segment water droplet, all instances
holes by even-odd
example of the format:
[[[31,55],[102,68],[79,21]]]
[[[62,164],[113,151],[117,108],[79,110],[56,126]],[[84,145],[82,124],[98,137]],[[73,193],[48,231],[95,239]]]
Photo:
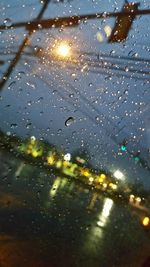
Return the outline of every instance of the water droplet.
[[[34,84],[29,81],[29,82],[26,83],[28,86],[34,89],[35,89],[35,84]]]
[[[126,90],[128,89],[124,90],[124,94],[128,95],[128,90]]]
[[[30,106],[32,105],[32,101],[28,101],[27,105]]]
[[[74,94],[70,94],[69,97],[72,98],[74,97]]]
[[[32,124],[30,123],[29,122],[26,126],[27,129],[29,129]]]
[[[18,80],[22,79],[22,78],[25,74],[25,72],[24,71],[20,71],[19,73],[18,71],[18,78],[17,76]]]
[[[43,99],[43,97],[40,97],[37,102],[40,103]]]
[[[10,83],[8,87],[9,90],[13,87],[15,86],[16,82],[14,81]]]
[[[35,46],[34,49],[35,52],[38,52],[39,51],[39,47],[37,46]]]
[[[40,42],[41,40],[42,39],[38,37],[37,40],[37,42]]]
[[[11,126],[12,130],[13,129],[17,127],[17,124],[16,123],[12,123]]]
[[[95,117],[96,121],[100,121],[100,120],[99,116],[97,116]]]
[[[110,56],[111,55],[115,54],[115,50],[111,50],[110,52]]]
[[[74,131],[72,132],[72,136],[74,136],[78,133],[75,131]]]
[[[57,92],[57,90],[54,90],[52,93],[54,96]]]
[[[4,23],[6,27],[10,27],[12,25],[12,21],[8,18],[7,17],[4,21]]]
[[[92,87],[94,85],[91,83],[89,83],[89,87]]]
[[[87,24],[87,20],[86,18],[83,22],[83,24]]]
[[[71,125],[73,122],[74,124],[75,119],[73,117],[69,117],[65,122],[65,126],[67,126],[67,127]]]
[[[56,133],[61,134],[62,133],[62,129],[58,129],[58,132]]]

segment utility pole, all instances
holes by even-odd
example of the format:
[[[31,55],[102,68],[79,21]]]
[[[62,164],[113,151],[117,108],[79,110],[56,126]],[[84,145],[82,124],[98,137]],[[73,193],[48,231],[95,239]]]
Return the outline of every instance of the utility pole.
[[[30,38],[34,31],[34,29],[29,29],[28,32],[27,36],[25,38],[19,48],[18,53],[17,51],[16,55],[11,62],[8,68],[4,74],[2,80],[0,82],[0,90],[1,92],[5,84],[9,78],[13,70],[17,64],[20,59],[21,55],[24,50],[26,46],[28,46]],[[47,8],[50,1],[51,0],[45,0],[45,2],[36,19],[34,20],[36,21],[40,21],[44,13]]]

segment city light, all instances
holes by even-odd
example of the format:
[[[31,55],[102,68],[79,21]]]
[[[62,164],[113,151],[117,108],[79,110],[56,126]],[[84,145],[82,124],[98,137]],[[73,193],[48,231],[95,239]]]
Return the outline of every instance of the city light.
[[[129,198],[129,202],[132,202],[130,203],[134,202],[135,197],[132,193]]]
[[[144,226],[148,226],[150,222],[150,218],[149,217],[145,217],[142,222],[142,223]]]
[[[136,200],[137,203],[140,203],[141,202],[141,198],[139,197],[137,197]]]
[[[126,150],[127,152],[127,149],[125,145],[121,145],[121,151],[125,152]]]
[[[110,183],[109,186],[114,190],[118,189],[117,188],[117,185],[112,183]]]
[[[53,155],[51,155],[47,157],[47,162],[49,165],[53,165],[55,163],[55,159]]]
[[[64,59],[69,57],[71,54],[70,47],[68,43],[67,42],[63,42],[61,43],[57,46],[55,51],[57,56],[61,58],[65,58]]]
[[[68,153],[64,155],[64,160],[66,161],[70,161],[71,159],[71,155],[72,154]]]
[[[122,172],[120,170],[116,170],[114,173],[114,177],[119,180],[124,180],[124,176]]]
[[[105,174],[101,174],[100,177],[101,178],[104,180],[106,177],[106,175]]]
[[[89,181],[92,183],[94,180],[94,178],[93,177],[89,177]]]

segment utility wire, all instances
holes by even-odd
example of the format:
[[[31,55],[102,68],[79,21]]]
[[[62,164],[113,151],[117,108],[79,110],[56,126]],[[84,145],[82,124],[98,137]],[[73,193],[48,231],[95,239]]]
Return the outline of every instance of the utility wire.
[[[28,34],[25,38],[20,46],[18,51],[16,55],[12,61],[11,62],[8,68],[3,77],[2,81],[0,81],[0,91],[2,91],[3,87],[4,86],[6,82],[9,78],[13,70],[17,64],[20,59],[21,55],[25,48],[29,43],[29,40],[34,31],[33,29],[27,29],[29,30]],[[50,1],[51,0],[46,0],[44,4],[36,19],[37,20],[41,20],[42,17],[44,13],[47,8]]]
[[[56,17],[54,18],[41,20],[40,18],[35,19],[37,20],[26,22],[21,22],[15,23],[9,26],[4,25],[0,25],[0,30],[6,30],[16,28],[24,27],[28,30],[39,30],[49,28],[54,28],[66,26],[73,26],[71,27],[78,25],[81,21],[85,20],[102,19],[111,18],[115,18],[119,16],[122,17],[137,16],[146,15],[150,15],[150,9],[145,9],[141,10],[137,10],[128,12],[127,11],[123,12],[106,12],[90,14],[81,15],[64,17]]]
[[[46,1],[36,19],[30,22],[25,23],[27,22],[16,23],[9,26],[4,25],[0,25],[0,29],[2,30],[7,29],[12,29],[15,27],[25,27],[29,31],[28,34],[21,44],[17,53],[15,57],[12,61],[4,75],[2,80],[0,82],[0,92],[10,76],[13,70],[18,62],[23,51],[26,46],[28,45],[30,36],[32,35],[35,30],[46,28],[60,27],[67,26],[73,26],[77,25],[83,20],[84,20],[113,17],[123,16],[131,16],[145,15],[150,14],[150,9],[140,10],[136,9],[133,13],[132,9],[129,13],[128,11],[122,12],[112,12],[107,13],[107,12],[92,14],[83,15],[68,17],[61,17],[63,18],[58,17],[53,19],[41,20],[43,14],[47,7],[50,0]]]

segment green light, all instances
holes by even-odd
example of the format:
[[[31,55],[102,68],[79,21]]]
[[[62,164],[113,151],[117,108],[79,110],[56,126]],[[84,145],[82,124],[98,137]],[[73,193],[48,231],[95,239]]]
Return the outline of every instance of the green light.
[[[133,158],[135,159],[134,160],[137,162],[141,159],[137,156]]]
[[[121,151],[123,151],[123,152],[127,150],[126,147],[127,146],[122,145],[121,147]]]

